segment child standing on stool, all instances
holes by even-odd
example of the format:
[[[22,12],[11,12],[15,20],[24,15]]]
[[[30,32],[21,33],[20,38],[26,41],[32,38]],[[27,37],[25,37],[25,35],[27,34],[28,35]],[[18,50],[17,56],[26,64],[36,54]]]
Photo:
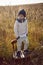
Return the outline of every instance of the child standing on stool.
[[[18,13],[18,17],[16,21],[15,22],[14,26],[14,30],[16,37],[17,39],[18,37],[17,44],[17,49],[16,56],[18,57],[22,57],[20,58],[25,57],[24,52],[28,52],[27,47],[28,49],[28,41],[27,37],[28,33],[27,21],[26,17],[26,13],[24,9],[23,9],[19,11],[21,12]],[[24,50],[23,51],[21,50],[22,42],[24,42]]]

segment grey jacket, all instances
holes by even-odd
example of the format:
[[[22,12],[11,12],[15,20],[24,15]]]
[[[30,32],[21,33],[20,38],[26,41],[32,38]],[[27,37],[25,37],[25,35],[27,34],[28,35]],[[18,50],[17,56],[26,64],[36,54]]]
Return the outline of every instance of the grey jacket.
[[[26,35],[28,32],[28,28],[27,19],[25,19],[24,22],[20,23],[17,19],[15,22],[14,25],[14,32],[17,38],[18,36],[22,37],[26,36]]]

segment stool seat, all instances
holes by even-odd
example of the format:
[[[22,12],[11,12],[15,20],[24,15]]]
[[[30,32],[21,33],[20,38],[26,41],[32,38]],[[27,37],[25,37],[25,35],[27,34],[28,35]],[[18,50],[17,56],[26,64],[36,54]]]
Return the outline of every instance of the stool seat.
[[[13,39],[11,42],[11,44],[16,44],[17,43],[17,39]]]

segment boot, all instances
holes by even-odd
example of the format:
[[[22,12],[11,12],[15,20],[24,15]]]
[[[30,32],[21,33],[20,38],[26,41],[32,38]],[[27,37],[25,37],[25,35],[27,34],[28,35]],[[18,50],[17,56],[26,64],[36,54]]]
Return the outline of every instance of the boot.
[[[17,53],[17,57],[20,57],[21,51],[18,51]]]
[[[21,56],[20,54],[21,58],[25,58],[25,56],[22,50],[21,52]]]
[[[27,49],[25,50],[24,51],[24,55],[27,56],[28,56],[29,52],[29,50]]]

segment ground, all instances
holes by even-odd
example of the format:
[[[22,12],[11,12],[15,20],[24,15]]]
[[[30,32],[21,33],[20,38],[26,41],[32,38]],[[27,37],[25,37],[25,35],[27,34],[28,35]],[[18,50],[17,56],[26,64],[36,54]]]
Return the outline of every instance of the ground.
[[[16,59],[10,58],[8,59],[0,57],[0,65],[43,65],[43,47],[39,48],[38,48],[30,52],[32,53],[29,53],[29,56],[23,59]]]
[[[29,57],[25,59],[15,59],[17,60],[13,59],[7,60],[3,60],[1,57],[0,61],[0,65],[28,65],[26,64],[31,65],[33,65],[32,62],[31,62]]]

